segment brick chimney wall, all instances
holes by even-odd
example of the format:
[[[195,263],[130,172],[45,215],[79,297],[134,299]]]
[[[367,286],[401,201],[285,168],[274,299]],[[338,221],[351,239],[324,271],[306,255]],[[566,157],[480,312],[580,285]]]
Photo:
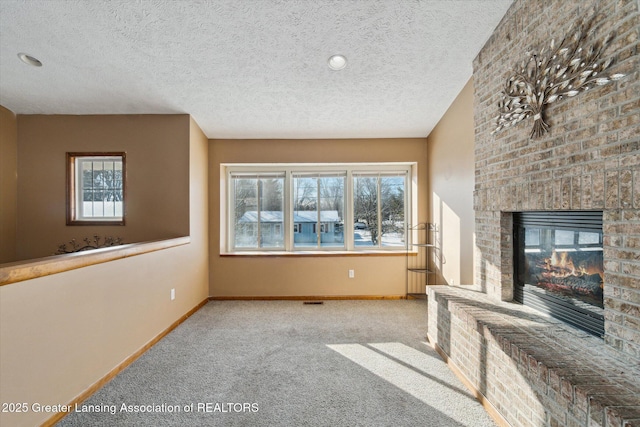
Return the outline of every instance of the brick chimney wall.
[[[516,0],[474,61],[475,179],[474,207],[476,212],[476,286],[495,300],[510,301],[513,296],[512,212],[535,210],[603,210],[604,264],[605,343],[625,353],[640,359],[640,108],[639,55],[640,17],[638,0],[567,1],[563,0]],[[529,139],[534,119],[527,118],[515,126],[492,135],[502,89],[512,67],[526,59],[526,52],[548,46],[553,37],[558,42],[572,31],[569,27],[578,17],[591,15],[595,9],[601,14],[596,26],[596,37],[603,37],[613,29],[616,36],[602,58],[615,57],[615,62],[604,74],[622,73],[626,75],[623,79],[562,100],[548,106],[545,112],[545,119],[551,130],[539,139]]]

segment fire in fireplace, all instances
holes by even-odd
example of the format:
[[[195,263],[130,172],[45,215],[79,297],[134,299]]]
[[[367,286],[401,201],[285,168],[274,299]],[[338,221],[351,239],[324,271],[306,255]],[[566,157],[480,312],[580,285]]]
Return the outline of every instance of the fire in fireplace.
[[[575,252],[561,251],[552,248],[551,253],[529,252],[525,247],[525,282],[549,291],[571,298],[581,299],[602,308],[603,292],[602,251],[594,252]]]
[[[558,212],[523,212],[514,214],[514,249],[515,281],[514,296],[517,301],[535,308],[592,334],[600,336],[604,335],[603,294],[604,278],[602,232],[602,212],[592,211],[562,211]]]

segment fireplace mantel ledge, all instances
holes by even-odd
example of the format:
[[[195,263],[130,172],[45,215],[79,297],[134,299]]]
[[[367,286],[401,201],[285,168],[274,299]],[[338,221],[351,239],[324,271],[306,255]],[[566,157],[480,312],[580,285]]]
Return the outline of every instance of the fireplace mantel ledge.
[[[450,344],[463,337],[452,338],[454,318],[470,331],[478,333],[482,342],[494,342],[514,364],[519,372],[539,395],[545,395],[553,401],[561,399],[570,412],[589,414],[593,425],[605,425],[605,420],[619,420],[621,425],[636,425],[633,421],[629,424],[624,424],[622,420],[640,420],[640,362],[604,343],[602,339],[590,335],[520,304],[490,300],[484,293],[448,286],[427,286],[429,304],[429,341],[448,362],[453,369],[481,400],[485,399],[494,407],[503,407],[508,402],[493,402],[481,393],[482,384],[475,384],[471,378],[465,378],[464,370],[455,359],[467,349],[452,349]],[[478,370],[489,372],[489,366],[477,366]],[[443,325],[442,319],[449,319],[449,325]]]

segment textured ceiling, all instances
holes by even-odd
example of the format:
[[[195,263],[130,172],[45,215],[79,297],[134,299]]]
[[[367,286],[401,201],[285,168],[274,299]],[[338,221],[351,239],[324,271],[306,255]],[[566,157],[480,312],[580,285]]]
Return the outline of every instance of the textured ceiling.
[[[510,5],[512,0],[421,1],[413,0],[266,0],[154,1],[0,0],[0,104],[18,114],[123,114],[190,113],[209,138],[325,138],[424,137],[428,135],[472,74],[472,61]],[[345,70],[331,71],[326,64],[330,54],[343,53],[349,61]],[[19,61],[17,53],[26,52],[42,61],[42,68],[30,67]]]

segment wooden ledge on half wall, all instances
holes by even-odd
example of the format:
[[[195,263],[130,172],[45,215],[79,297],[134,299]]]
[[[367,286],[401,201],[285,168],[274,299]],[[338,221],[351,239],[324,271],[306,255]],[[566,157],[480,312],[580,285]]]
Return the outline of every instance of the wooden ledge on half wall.
[[[14,283],[59,273],[88,266],[107,262],[188,244],[192,241],[189,236],[154,241],[121,245],[79,252],[10,263],[0,264],[0,286],[8,285]]]

